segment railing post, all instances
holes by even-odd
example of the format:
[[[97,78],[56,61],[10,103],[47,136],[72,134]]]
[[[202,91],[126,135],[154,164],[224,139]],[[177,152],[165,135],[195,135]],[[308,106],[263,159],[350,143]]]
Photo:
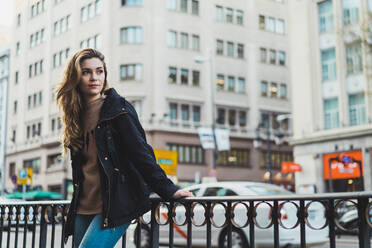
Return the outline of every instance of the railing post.
[[[152,202],[151,213],[151,234],[150,238],[151,246],[153,248],[158,248],[159,246],[159,226],[155,218],[156,218],[155,213],[157,206],[159,203],[157,200],[156,202]]]
[[[272,218],[274,229],[274,246],[275,248],[279,248],[279,225],[278,220],[279,216],[278,211],[278,201],[276,200],[274,200],[274,205],[272,211]]]
[[[174,244],[174,223],[173,218],[175,215],[175,213],[173,213],[174,203],[175,202],[171,201],[168,207],[168,211],[169,229],[169,248],[173,248]]]
[[[367,223],[366,217],[368,218],[369,218],[369,214],[366,216],[366,212],[368,203],[368,198],[358,198],[358,222],[359,230],[358,234],[359,242],[359,247],[362,248],[368,248],[370,247],[371,229]]]
[[[47,224],[45,218],[45,213],[47,210],[47,206],[42,206],[41,215],[40,231],[40,235],[39,246],[41,248],[46,248],[47,230]]]
[[[229,202],[227,202],[226,216],[227,222],[227,247],[232,247],[232,223],[231,221],[233,217],[232,218],[231,206],[232,208],[232,204],[229,200]]]
[[[249,201],[248,220],[249,218],[249,230],[250,234],[249,236],[250,248],[254,248],[255,247],[254,226],[254,217],[256,217],[256,213],[254,211],[254,201]]]
[[[334,203],[334,199],[330,199],[328,202],[328,212],[327,216],[329,225],[329,234],[330,244],[330,248],[334,248],[336,247],[335,240],[335,224],[334,219],[336,215],[335,214]]]
[[[308,217],[306,212],[306,215],[305,212],[305,204],[304,200],[300,200],[300,212],[298,216],[298,217],[300,221],[300,234],[301,244],[301,248],[306,248],[306,232],[305,217]]]
[[[207,202],[207,207],[205,215],[205,217],[207,221],[206,223],[207,227],[207,238],[206,242],[207,240],[206,246],[207,244],[207,248],[211,248],[211,218],[210,220],[211,216],[211,202]]]
[[[193,213],[191,213],[191,202],[186,202],[186,211],[187,229],[187,246],[188,248],[192,248],[192,224],[191,217]]]

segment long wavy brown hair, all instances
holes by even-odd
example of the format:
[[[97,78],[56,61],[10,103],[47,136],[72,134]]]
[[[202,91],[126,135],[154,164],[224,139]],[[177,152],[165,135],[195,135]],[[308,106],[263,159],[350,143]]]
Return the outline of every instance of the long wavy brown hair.
[[[80,91],[78,86],[80,82],[82,73],[81,66],[82,63],[85,59],[96,58],[100,59],[103,63],[105,76],[103,88],[102,92],[108,88],[107,77],[107,70],[103,54],[95,49],[88,48],[76,52],[68,61],[64,74],[62,82],[60,82],[56,90],[56,101],[61,111],[61,115],[63,126],[61,141],[65,153],[67,153],[67,147],[77,152],[82,146],[82,130],[81,126],[82,122],[81,117],[84,110],[83,99],[82,93]]]

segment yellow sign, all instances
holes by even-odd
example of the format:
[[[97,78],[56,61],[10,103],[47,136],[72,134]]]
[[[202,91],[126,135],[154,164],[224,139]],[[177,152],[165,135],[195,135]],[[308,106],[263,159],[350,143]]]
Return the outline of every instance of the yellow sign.
[[[177,169],[178,153],[175,151],[164,150],[160,150],[154,149],[154,151],[157,162],[167,175],[172,176],[176,176],[177,174]]]
[[[32,181],[33,171],[31,168],[23,168],[25,169],[20,169],[18,170],[17,183],[19,185],[32,185]]]

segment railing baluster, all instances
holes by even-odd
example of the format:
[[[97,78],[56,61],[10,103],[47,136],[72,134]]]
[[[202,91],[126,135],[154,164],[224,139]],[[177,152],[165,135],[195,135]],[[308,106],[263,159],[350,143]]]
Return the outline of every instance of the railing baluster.
[[[62,224],[61,222],[62,226],[61,239],[61,248],[64,248],[64,238],[65,224],[66,210],[67,206],[66,205],[62,205]]]
[[[16,222],[15,231],[15,247],[18,247],[18,241],[19,225],[19,212],[20,210],[18,205],[17,207],[15,207]]]
[[[52,234],[51,241],[51,248],[54,248],[55,236],[55,225],[56,209],[57,206],[56,205],[52,205],[52,214],[51,212],[52,218],[52,232],[51,236]],[[49,214],[48,212],[48,216],[49,218]],[[49,220],[50,222],[50,219]]]
[[[366,221],[366,210],[369,200],[365,198],[358,198],[358,221],[359,233],[358,231],[359,247],[362,248],[370,248],[371,244],[370,240],[371,236],[371,229],[368,225]]]
[[[207,202],[207,206],[206,213],[205,217],[207,222],[206,221],[207,229],[207,244],[206,242],[207,248],[211,248],[211,221],[210,219],[212,215],[211,212],[211,202]]]
[[[47,231],[47,224],[45,218],[45,211],[47,211],[46,206],[42,206],[41,216],[40,231],[39,248],[44,248],[46,247]]]
[[[327,216],[329,223],[329,234],[330,244],[330,248],[334,248],[336,247],[335,238],[335,224],[334,219],[336,215],[335,214],[334,203],[334,199],[330,199],[328,202],[328,212]]]
[[[255,243],[254,226],[255,225],[253,220],[254,208],[254,201],[249,201],[248,220],[249,218],[249,236],[250,248],[254,248],[255,247]]]
[[[191,202],[187,202],[186,205],[186,212],[187,228],[187,246],[188,248],[192,248],[192,227],[191,214],[192,214],[190,210],[191,210]]]
[[[126,248],[126,233],[128,232],[125,232],[122,237],[122,248]]]
[[[32,208],[33,206],[33,222],[32,239],[32,248],[36,247],[35,246],[36,232],[36,221],[38,214],[39,207],[38,209],[37,205],[33,205]]]
[[[158,248],[159,246],[159,226],[155,219],[155,213],[157,205],[160,202],[154,202],[152,203],[151,212],[151,247],[154,248]]]
[[[173,214],[174,214],[172,210],[173,210],[174,204],[174,203],[175,202],[171,201],[168,208],[168,212],[169,228],[169,248],[173,248],[174,244],[174,229]]]
[[[11,223],[11,208],[9,205],[8,210],[9,210],[8,215],[8,223],[7,238],[7,248],[11,247],[10,246],[10,239]]]
[[[232,225],[231,218],[232,220],[231,211],[231,201],[227,202],[227,206],[226,213],[225,217],[227,221],[227,247],[231,248],[232,246]]]
[[[28,225],[28,221],[27,217],[29,212],[29,208],[26,206],[24,206],[25,211],[24,214],[24,226],[23,231],[24,229],[23,238],[23,247],[26,248],[27,235]]]
[[[4,213],[5,209],[2,205],[1,208],[0,223],[0,246],[2,246],[3,233],[4,229]]]
[[[141,225],[142,225],[140,220],[138,217],[137,222],[137,223],[135,231],[136,236],[135,238],[136,248],[141,248]]]
[[[300,236],[301,248],[306,248],[306,231],[305,214],[305,204],[304,200],[300,200],[300,207],[299,211],[300,211],[298,216],[300,223]]]
[[[274,246],[275,248],[279,248],[279,228],[278,217],[279,219],[278,212],[278,201],[276,200],[274,200],[274,205],[272,211],[272,219],[274,227]]]

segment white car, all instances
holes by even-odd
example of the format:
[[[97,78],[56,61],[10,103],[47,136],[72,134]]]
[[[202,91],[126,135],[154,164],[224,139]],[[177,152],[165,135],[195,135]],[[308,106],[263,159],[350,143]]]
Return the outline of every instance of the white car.
[[[295,194],[278,186],[270,184],[251,182],[219,182],[194,185],[184,188],[194,193],[195,197],[210,196],[265,196],[288,195]],[[247,220],[247,207],[243,204],[236,204],[234,212],[234,221],[243,228],[237,228],[233,226],[232,241],[232,247],[238,247],[245,248],[249,247],[249,226],[243,227]],[[293,201],[296,204],[280,202],[281,206],[280,211],[282,224],[287,228],[292,227],[297,223],[297,208],[295,204],[299,207],[299,201]],[[293,229],[287,229],[279,226],[279,238],[280,246],[296,246],[300,245],[300,225]],[[320,228],[326,223],[324,206],[318,202],[313,202],[308,209],[308,220],[311,225],[316,228]],[[274,240],[274,231],[273,226],[265,229],[262,229],[255,225],[255,243],[256,247],[272,247]],[[259,226],[266,227],[271,224],[271,209],[269,204],[273,205],[273,201],[264,203],[255,202],[257,213],[256,221]],[[314,230],[306,226],[306,246],[322,244],[328,241],[328,226],[321,230]],[[217,228],[212,225],[211,241],[213,247],[227,247],[227,235],[226,228]],[[192,246],[206,247],[206,225],[199,227],[192,225]],[[187,225],[180,226],[174,225],[174,245],[187,245]],[[213,221],[217,226],[221,226],[225,221],[225,209],[221,204],[217,204],[213,210]],[[204,223],[205,208],[198,203],[193,210],[194,216],[194,222],[198,225]],[[159,226],[159,244],[169,244],[169,224]],[[150,234],[149,233],[149,226],[144,225],[141,230],[141,247],[148,247]],[[175,220],[178,224],[182,224],[185,220],[185,208],[182,206],[177,206]],[[166,223],[167,215],[167,207],[160,207],[160,223]],[[143,216],[144,222],[149,222],[151,214],[147,213]],[[248,201],[243,203],[249,205]]]

